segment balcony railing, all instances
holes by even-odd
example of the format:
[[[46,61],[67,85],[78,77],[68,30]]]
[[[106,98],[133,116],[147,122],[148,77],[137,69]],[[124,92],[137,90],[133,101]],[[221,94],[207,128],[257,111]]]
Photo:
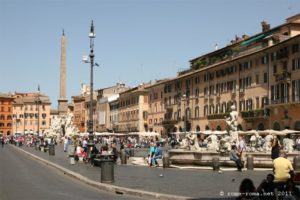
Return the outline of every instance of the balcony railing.
[[[280,73],[276,73],[274,74],[276,81],[277,82],[286,82],[291,80],[291,73],[287,71],[284,71]]]
[[[267,110],[261,109],[257,110],[255,110],[243,111],[241,112],[242,118],[246,119],[253,118],[260,118],[268,116],[268,114]]]
[[[206,116],[207,118],[207,120],[212,120],[223,119],[223,120],[229,116],[229,113],[220,113],[216,114],[211,114]]]

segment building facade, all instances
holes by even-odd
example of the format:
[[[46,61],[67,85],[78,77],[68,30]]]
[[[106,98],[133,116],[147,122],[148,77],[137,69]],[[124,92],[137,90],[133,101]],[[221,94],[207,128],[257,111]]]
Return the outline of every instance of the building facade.
[[[15,93],[14,95],[15,101],[13,107],[13,115],[14,125],[13,130],[16,132],[28,134],[33,133],[39,133],[41,134],[50,127],[50,107],[51,105],[49,97],[39,93]]]
[[[296,111],[300,109],[299,99],[300,61],[300,14],[287,19],[286,23],[282,25],[271,29],[267,22],[262,22],[262,32],[251,37],[245,35],[241,38],[237,38],[229,45],[224,48],[215,51],[196,58],[190,61],[191,65],[190,69],[180,72],[177,77],[165,83],[164,97],[165,117],[162,123],[167,132],[211,130],[226,130],[226,125],[224,119],[229,114],[231,105],[235,105],[240,115],[238,120],[239,128],[243,130],[254,129],[269,129],[281,130],[285,128],[295,129],[299,130],[300,126],[300,114]],[[162,90],[158,88],[154,93],[158,93]]]
[[[169,81],[167,80],[159,80],[152,84],[148,87],[146,88],[148,92],[149,105],[148,114],[148,121],[149,131],[152,132],[156,132],[161,134],[165,134],[166,132],[163,126],[163,120],[169,117],[164,115],[168,112],[165,110],[172,109],[171,105],[169,108],[168,103],[169,99],[168,98],[164,98],[169,89],[165,84],[166,81]]]
[[[110,107],[111,109],[110,103],[115,101],[119,99],[119,93],[126,91],[129,88],[123,83],[118,83],[114,86],[113,86],[97,90],[97,122],[96,131],[101,132],[105,132],[110,131],[108,132],[113,132],[113,128],[116,124],[116,120],[112,121]],[[116,114],[114,111],[114,115]]]
[[[14,132],[13,127],[13,107],[14,99],[13,95],[10,94],[0,93],[0,135],[4,136],[4,137],[13,135]]]
[[[147,118],[148,118],[148,106],[149,108],[148,99],[148,91],[144,88],[148,86],[148,84],[147,84],[142,84],[138,86],[120,93],[119,102],[119,121],[117,127],[117,131],[120,132],[144,132],[149,130]]]

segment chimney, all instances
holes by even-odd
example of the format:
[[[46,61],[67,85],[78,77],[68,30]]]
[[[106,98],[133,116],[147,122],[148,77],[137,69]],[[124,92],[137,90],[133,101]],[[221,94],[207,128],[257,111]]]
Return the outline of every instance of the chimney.
[[[262,32],[265,32],[270,30],[270,23],[269,25],[266,21],[262,21],[261,24],[262,28]]]

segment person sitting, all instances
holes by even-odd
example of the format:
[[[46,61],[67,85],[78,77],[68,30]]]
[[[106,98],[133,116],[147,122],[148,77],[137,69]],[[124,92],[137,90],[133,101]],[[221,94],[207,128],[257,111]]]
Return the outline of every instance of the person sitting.
[[[246,179],[243,179],[240,185],[239,190],[239,198],[238,196],[237,200],[247,200],[245,199],[254,200],[258,200],[258,196],[256,192],[256,189],[252,180],[248,178],[244,178]]]
[[[278,195],[281,193],[279,192],[285,191],[286,184],[289,179],[290,179],[292,174],[293,174],[293,167],[290,161],[286,158],[286,154],[285,152],[281,150],[279,154],[279,157],[273,160],[273,168],[274,174],[275,180],[274,178],[275,188],[275,196],[278,197]]]
[[[243,165],[241,160],[239,156],[239,153],[238,153],[236,145],[234,145],[231,147],[231,151],[229,155],[230,156],[230,160],[234,161],[236,164],[236,168],[237,166],[238,171],[242,171]]]
[[[261,183],[257,188],[257,191],[260,197],[260,200],[270,200],[275,199],[274,191],[275,192],[274,175],[272,174],[268,174],[266,178]]]
[[[156,143],[156,146],[154,154],[152,158],[153,160],[152,159],[152,164],[153,164],[158,167],[159,165],[157,161],[157,159],[161,159],[162,157],[162,150],[160,146],[160,143]]]
[[[291,178],[291,174],[293,173],[293,167],[290,161],[286,158],[286,154],[284,151],[280,151],[279,156],[278,158],[274,159],[273,164],[274,178],[275,176],[274,182],[276,183],[281,182],[285,182],[289,179]]]

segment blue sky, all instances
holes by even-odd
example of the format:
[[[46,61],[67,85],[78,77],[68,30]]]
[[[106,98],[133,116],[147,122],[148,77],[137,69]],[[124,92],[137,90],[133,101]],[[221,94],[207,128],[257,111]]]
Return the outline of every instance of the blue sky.
[[[189,68],[189,60],[204,54],[213,51],[216,43],[220,47],[226,46],[236,35],[240,36],[244,34],[251,35],[261,32],[260,22],[266,20],[273,27],[284,23],[287,17],[300,13],[300,5],[299,0],[254,0],[250,1],[234,0],[112,0],[0,0],[0,88],[0,92],[35,92],[39,84],[42,92],[50,96],[52,107],[56,108],[59,95],[60,43],[63,28],[67,38],[67,97],[80,94],[81,83],[89,84],[90,65],[82,63],[82,56],[89,54],[89,42],[88,33],[91,20],[94,20],[96,34],[95,43],[95,61],[101,65],[94,70],[94,88],[98,89],[114,85],[118,82],[123,82],[130,86],[134,86],[143,82],[158,79],[175,77],[179,69]]]

